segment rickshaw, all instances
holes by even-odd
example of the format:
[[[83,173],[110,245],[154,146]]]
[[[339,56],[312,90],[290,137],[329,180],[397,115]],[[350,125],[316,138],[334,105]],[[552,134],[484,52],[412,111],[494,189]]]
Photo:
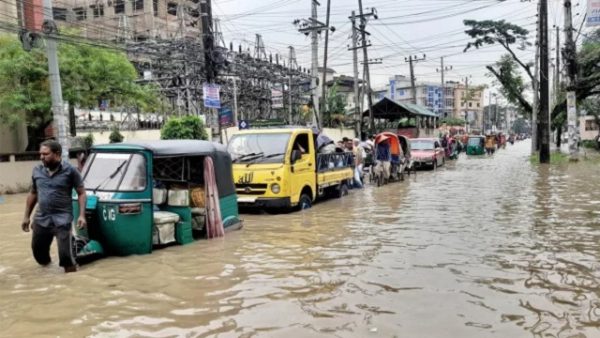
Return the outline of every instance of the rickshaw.
[[[188,244],[196,239],[218,237],[230,230],[240,229],[242,225],[238,213],[237,197],[233,179],[231,158],[224,145],[198,140],[166,140],[162,141],[122,143],[94,146],[82,171],[87,196],[86,215],[88,227],[77,231],[75,251],[78,262],[86,262],[90,256],[148,254],[154,249],[173,244]],[[74,195],[74,216],[79,214],[77,201]]]
[[[473,135],[468,138],[466,147],[466,151],[467,155],[483,155],[485,154],[485,150],[484,146],[485,142],[485,138],[483,136],[479,135]]]
[[[405,166],[404,167],[404,171],[409,175],[410,175],[412,170],[416,175],[416,167],[413,160],[411,156],[411,144],[407,137],[402,135],[398,135],[398,136],[404,157]]]
[[[375,164],[372,171],[372,181],[375,181],[379,187],[380,186],[392,180],[404,180],[404,172],[407,162],[404,156],[398,136],[396,134],[389,132],[383,132],[375,136]]]

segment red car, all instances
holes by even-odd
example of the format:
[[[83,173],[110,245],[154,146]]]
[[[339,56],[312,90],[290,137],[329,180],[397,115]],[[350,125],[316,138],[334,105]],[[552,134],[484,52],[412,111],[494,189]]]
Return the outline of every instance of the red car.
[[[426,166],[431,167],[434,169],[441,165],[445,164],[445,152],[438,138],[416,138],[410,140],[411,146],[411,153],[412,159],[417,167],[422,167]]]

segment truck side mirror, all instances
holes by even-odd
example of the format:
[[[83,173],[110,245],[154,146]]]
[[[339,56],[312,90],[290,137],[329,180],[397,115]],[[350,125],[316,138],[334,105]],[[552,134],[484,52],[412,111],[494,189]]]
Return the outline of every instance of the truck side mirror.
[[[291,163],[294,164],[297,160],[301,159],[302,155],[301,151],[299,150],[292,150],[291,157]]]

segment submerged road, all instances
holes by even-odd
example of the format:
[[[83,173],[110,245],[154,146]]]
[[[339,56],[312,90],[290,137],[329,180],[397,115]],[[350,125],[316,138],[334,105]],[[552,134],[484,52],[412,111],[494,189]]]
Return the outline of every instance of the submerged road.
[[[25,195],[5,196],[0,210],[0,337],[132,337],[252,337],[600,337],[600,166],[591,164],[540,166],[529,163],[529,142],[520,142],[490,157],[468,158],[464,155],[436,171],[421,172],[404,182],[352,191],[348,197],[315,205],[312,209],[287,215],[243,215],[246,227],[221,239],[162,249],[151,255],[104,259],[83,267],[78,273],[65,275],[57,265],[56,248],[52,247],[55,263],[49,268],[38,267],[30,254],[30,235],[20,231]]]

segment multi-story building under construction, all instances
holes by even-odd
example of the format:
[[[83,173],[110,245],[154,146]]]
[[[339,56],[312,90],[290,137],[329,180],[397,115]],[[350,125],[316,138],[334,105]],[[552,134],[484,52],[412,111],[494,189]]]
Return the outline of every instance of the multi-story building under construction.
[[[192,37],[201,39],[201,27],[199,5],[199,1],[170,0],[63,0],[61,1],[54,1],[53,8],[54,19],[62,26],[72,27],[80,30],[82,35],[90,39],[140,41],[151,39],[170,39],[180,37]],[[39,1],[41,6],[41,0],[33,0],[34,2]]]

